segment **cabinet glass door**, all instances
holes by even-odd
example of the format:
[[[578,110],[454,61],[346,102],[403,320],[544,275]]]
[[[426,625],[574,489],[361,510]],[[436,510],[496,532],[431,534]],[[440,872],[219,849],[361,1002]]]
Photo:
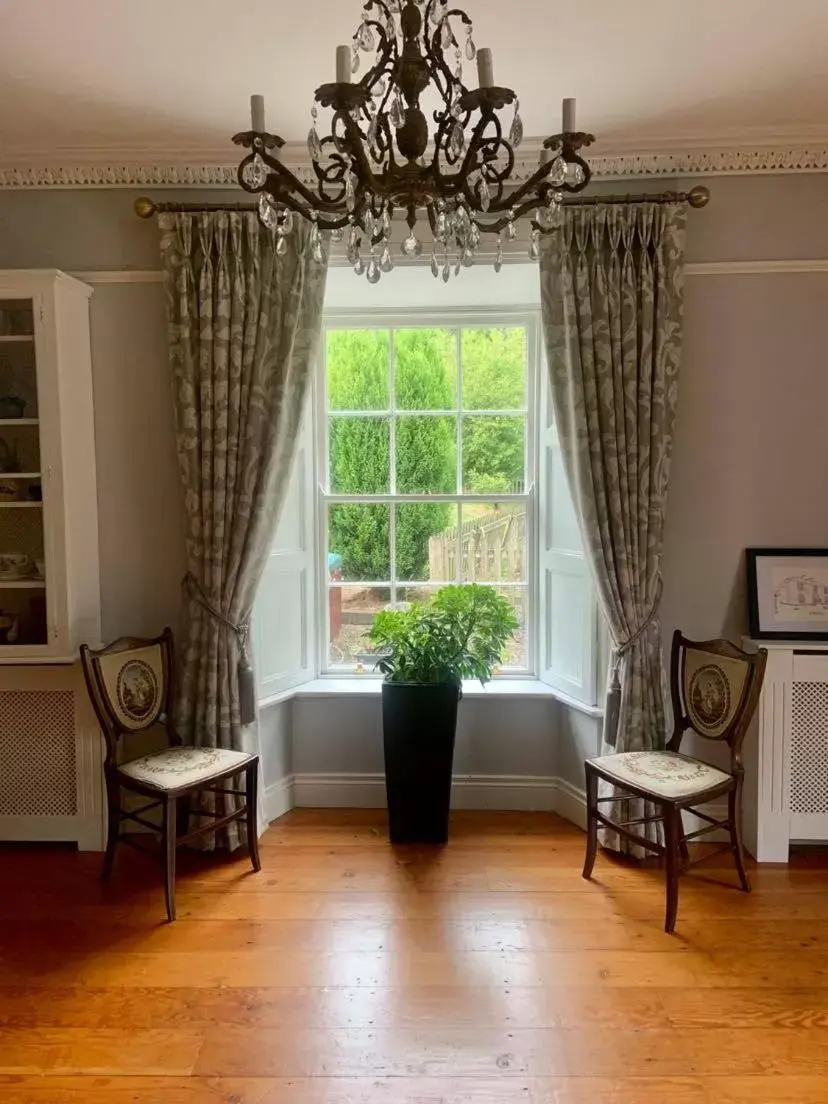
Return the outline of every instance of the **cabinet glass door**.
[[[34,331],[34,304],[31,298],[0,298],[0,648],[47,645],[46,576],[39,412]]]

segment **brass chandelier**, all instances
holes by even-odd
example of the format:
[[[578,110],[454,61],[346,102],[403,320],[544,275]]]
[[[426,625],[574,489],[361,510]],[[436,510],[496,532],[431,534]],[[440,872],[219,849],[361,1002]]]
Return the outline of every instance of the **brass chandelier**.
[[[595,140],[591,134],[575,131],[575,100],[564,100],[562,132],[545,138],[537,170],[521,184],[513,180],[515,152],[524,137],[518,99],[514,90],[494,84],[491,50],[475,48],[472,22],[463,10],[448,7],[447,0],[367,0],[352,45],[336,48],[336,81],[319,86],[315,95],[307,144],[316,184],[306,185],[278,159],[283,140],[265,129],[263,96],[251,96],[251,130],[235,135],[233,141],[247,150],[237,173],[242,189],[258,195],[258,218],[275,233],[277,252],[284,254],[296,214],[310,222],[310,249],[316,260],[323,260],[322,231],[332,231],[336,240],[344,236],[348,261],[373,284],[393,268],[392,222],[395,211],[403,211],[408,230],[400,245],[404,257],[420,257],[423,247],[416,233],[418,216],[424,210],[432,233],[431,272],[445,281],[474,263],[484,233],[496,237],[495,270],[502,268],[504,241],[517,238],[517,220],[531,218],[529,256],[538,258],[540,233],[557,225],[564,194],[581,192],[590,181],[590,168],[578,151]],[[432,135],[419,98],[428,90],[437,102]],[[478,88],[469,88],[463,81],[463,62],[477,60]],[[329,133],[320,136],[319,109],[331,112]],[[500,111],[511,108],[508,136],[504,137]],[[363,65],[363,55],[373,55],[361,80],[351,80]]]

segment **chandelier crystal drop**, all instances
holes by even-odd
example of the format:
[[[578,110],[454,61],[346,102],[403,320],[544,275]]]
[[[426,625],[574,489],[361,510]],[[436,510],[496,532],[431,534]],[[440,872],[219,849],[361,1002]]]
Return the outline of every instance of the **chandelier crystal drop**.
[[[556,228],[564,196],[582,191],[590,181],[590,168],[579,152],[593,141],[592,135],[575,130],[574,100],[564,100],[562,131],[545,139],[537,169],[527,177],[515,171],[515,152],[525,137],[517,93],[494,82],[491,50],[475,46],[471,18],[444,0],[367,0],[351,44],[336,48],[336,80],[316,89],[307,141],[314,183],[307,185],[278,159],[284,140],[266,130],[263,97],[251,96],[251,128],[232,139],[246,150],[237,174],[242,189],[257,196],[260,222],[276,234],[277,252],[284,253],[296,214],[311,223],[310,250],[315,261],[324,259],[323,231],[344,239],[349,263],[372,284],[392,270],[392,216],[401,212],[405,224],[396,246],[406,259],[419,258],[424,250],[418,220],[429,225],[432,240],[431,271],[445,280],[480,259],[482,235],[491,235],[495,271],[502,269],[504,242],[517,238],[516,221],[530,220],[529,256],[538,259],[541,235]],[[463,62],[477,62],[478,88],[469,88],[463,81]],[[421,96],[437,106],[429,120],[421,105]]]

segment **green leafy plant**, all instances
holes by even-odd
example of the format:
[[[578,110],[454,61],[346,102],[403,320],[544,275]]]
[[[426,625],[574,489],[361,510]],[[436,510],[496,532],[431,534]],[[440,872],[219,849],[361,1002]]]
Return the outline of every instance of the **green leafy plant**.
[[[490,587],[472,584],[464,586],[448,586],[439,590],[429,602],[415,603],[406,610],[381,611],[374,618],[369,637],[377,655],[377,667],[389,681],[425,684],[455,684],[459,688],[463,678],[477,678],[484,682],[491,678],[493,668],[500,662],[508,636],[519,626],[511,605]]]

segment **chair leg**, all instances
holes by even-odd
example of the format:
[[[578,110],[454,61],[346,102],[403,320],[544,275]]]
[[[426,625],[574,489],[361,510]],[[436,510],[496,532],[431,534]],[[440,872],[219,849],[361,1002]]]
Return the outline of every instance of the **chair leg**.
[[[751,886],[746,871],[744,861],[744,853],[741,830],[742,801],[741,803],[742,789],[741,778],[737,778],[736,786],[728,795],[728,811],[730,826],[730,834],[731,844],[734,854],[735,862],[742,889],[746,892],[751,892]]]
[[[115,848],[118,841],[121,816],[119,788],[113,793],[108,794],[108,818],[107,841],[101,875],[102,880],[106,882],[110,879],[114,861]]]
[[[678,841],[682,864],[686,867],[689,862],[689,850],[685,835],[685,831],[682,812],[678,811],[678,821],[679,837]]]
[[[665,849],[666,865],[666,901],[665,932],[671,934],[674,930],[676,921],[678,905],[680,857],[680,847],[679,840],[682,830],[679,823],[680,811],[670,806],[666,806],[664,812]]]
[[[165,890],[168,921],[176,920],[175,891],[176,835],[177,821],[176,798],[167,796],[164,806],[163,821]]]
[[[248,849],[254,871],[258,873],[261,869],[261,864],[259,852],[257,811],[258,773],[258,761],[253,763],[246,768],[246,793],[245,797],[247,814],[246,819]]]
[[[186,795],[178,799],[176,817],[176,831],[178,837],[185,836],[189,830],[190,816],[190,798]]]
[[[598,823],[597,819],[598,803],[598,776],[588,764],[586,770],[587,810],[587,845],[582,877],[588,880],[591,876],[597,852],[598,836]]]

